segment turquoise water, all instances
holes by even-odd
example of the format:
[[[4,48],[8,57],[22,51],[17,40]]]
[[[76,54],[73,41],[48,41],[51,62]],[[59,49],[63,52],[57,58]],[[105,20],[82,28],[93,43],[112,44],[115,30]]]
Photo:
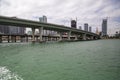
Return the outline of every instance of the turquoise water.
[[[120,80],[120,40],[98,40],[94,41],[90,41],[72,42],[64,42],[46,43],[38,44],[16,43],[12,44],[4,43],[0,44],[0,80],[47,80]]]

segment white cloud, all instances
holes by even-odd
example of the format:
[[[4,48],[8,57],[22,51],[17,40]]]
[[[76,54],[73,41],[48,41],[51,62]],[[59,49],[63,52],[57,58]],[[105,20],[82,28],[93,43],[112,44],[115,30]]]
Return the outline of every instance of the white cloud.
[[[120,7],[119,4],[119,2],[115,2],[115,0],[113,4],[113,0],[62,0],[64,1],[60,0],[1,0],[0,11],[1,11],[0,14],[6,16],[16,16],[22,18],[38,20],[38,16],[39,17],[43,15],[46,15],[48,18],[48,22],[53,23],[70,26],[70,20],[71,18],[76,19],[77,16],[78,20],[78,25],[82,26],[85,24],[83,23],[87,23],[94,28],[93,29],[94,32],[97,26],[101,31],[101,27],[102,19],[106,17],[109,17],[108,20],[108,29],[109,35],[111,32],[111,34],[115,33],[115,29],[116,30],[113,26],[116,26],[118,30],[119,28],[120,30],[119,26],[120,26],[119,22],[114,21],[113,18],[118,17],[120,17],[120,9],[117,7]],[[111,31],[112,29],[114,31]],[[109,20],[110,17],[110,21]],[[111,30],[109,30],[110,28]]]

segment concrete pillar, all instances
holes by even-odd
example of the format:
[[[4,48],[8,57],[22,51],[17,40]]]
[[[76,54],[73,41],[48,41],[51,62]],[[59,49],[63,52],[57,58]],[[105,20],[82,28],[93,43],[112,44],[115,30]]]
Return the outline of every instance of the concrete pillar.
[[[12,35],[11,38],[11,42],[14,42],[14,39]]]
[[[49,34],[47,34],[47,29],[45,35],[45,36]]]
[[[70,30],[68,33],[68,40],[70,40],[71,32]]]
[[[86,40],[86,34],[83,34],[83,40]]]
[[[75,40],[78,40],[77,35],[75,35]]]
[[[28,42],[28,36],[26,36],[26,42]]]
[[[10,42],[9,35],[8,37],[8,44]]]
[[[39,34],[40,42],[44,40],[42,40],[42,35],[43,27],[40,27],[39,30]]]
[[[20,36],[20,41],[23,42],[23,38],[24,37]]]
[[[16,36],[14,36],[15,41],[16,43]]]
[[[0,43],[2,43],[2,36],[0,36]]]
[[[91,36],[90,39],[93,40],[94,38],[94,36]]]
[[[32,42],[35,42],[35,28],[33,26],[32,31]]]
[[[96,41],[98,38],[99,37],[95,37]]]
[[[59,41],[63,40],[62,39],[62,32],[60,32],[60,36]]]

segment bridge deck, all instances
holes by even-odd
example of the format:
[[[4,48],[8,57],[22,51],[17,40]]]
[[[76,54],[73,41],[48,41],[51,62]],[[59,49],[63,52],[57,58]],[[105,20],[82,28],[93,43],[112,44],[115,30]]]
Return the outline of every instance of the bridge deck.
[[[72,33],[79,34],[85,34],[93,36],[99,36],[97,34],[90,32],[89,32],[82,30],[77,29],[68,27],[69,26],[60,25],[48,23],[44,23],[36,21],[29,20],[16,18],[16,19],[9,17],[0,16],[0,24],[3,25],[20,26],[18,27],[27,27],[34,28],[32,27],[37,28],[38,28],[42,26],[44,29],[49,30],[54,30],[58,31],[63,32],[71,31]]]

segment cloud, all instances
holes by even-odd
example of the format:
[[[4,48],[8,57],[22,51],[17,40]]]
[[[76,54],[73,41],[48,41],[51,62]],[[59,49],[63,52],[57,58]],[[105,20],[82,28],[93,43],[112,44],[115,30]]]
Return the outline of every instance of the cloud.
[[[93,31],[95,32],[97,26],[99,28],[99,32],[101,30],[101,26],[102,20],[103,18],[108,17],[108,33],[111,34],[115,33],[115,31],[119,29],[120,30],[119,18],[120,16],[120,1],[118,0],[63,0],[65,1],[57,0],[1,0],[0,11],[0,15],[7,16],[16,16],[20,18],[22,18],[36,20],[38,21],[38,18],[42,16],[42,15],[46,15],[48,19],[48,22],[63,25],[70,26],[70,22],[71,18],[74,19],[76,19],[77,16],[78,22],[78,26],[82,26],[82,29],[84,24],[84,23],[88,23],[91,27],[92,26]],[[110,31],[111,28],[114,31]],[[112,27],[114,26],[118,28],[116,28]]]

